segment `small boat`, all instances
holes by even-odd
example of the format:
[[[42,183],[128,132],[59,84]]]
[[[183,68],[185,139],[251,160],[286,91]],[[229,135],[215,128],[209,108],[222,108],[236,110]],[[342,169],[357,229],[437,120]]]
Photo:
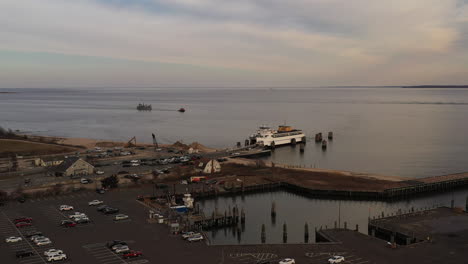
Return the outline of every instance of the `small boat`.
[[[333,140],[333,132],[329,131],[331,132],[328,132],[328,138],[329,140]]]
[[[322,149],[324,149],[324,151],[327,147],[327,142],[328,141],[324,140],[322,142]]]
[[[184,112],[186,111],[185,108],[180,108],[178,111],[183,113]]]

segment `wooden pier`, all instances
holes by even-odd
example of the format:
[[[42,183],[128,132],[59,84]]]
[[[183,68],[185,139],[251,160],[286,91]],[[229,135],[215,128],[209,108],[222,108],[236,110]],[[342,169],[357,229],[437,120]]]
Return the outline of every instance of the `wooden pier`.
[[[264,184],[245,186],[236,186],[222,192],[211,190],[213,191],[200,192],[192,194],[196,198],[211,198],[225,195],[229,196],[255,192],[263,192],[279,190],[285,190],[309,197],[326,198],[361,200],[395,200],[404,199],[415,196],[429,193],[450,191],[459,188],[468,187],[468,173],[455,174],[417,179],[410,181],[402,181],[402,187],[392,188],[381,190],[345,190],[323,189],[316,189],[302,186],[281,181]]]

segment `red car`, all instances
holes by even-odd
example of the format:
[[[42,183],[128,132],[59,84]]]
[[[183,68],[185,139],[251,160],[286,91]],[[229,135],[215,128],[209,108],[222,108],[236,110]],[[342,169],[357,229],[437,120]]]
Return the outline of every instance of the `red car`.
[[[16,224],[17,223],[24,222],[31,223],[33,219],[29,217],[22,217],[20,218],[14,219],[14,223]]]
[[[63,224],[63,226],[68,228],[69,227],[75,227],[77,224],[74,222],[67,222]]]
[[[32,223],[28,222],[19,222],[14,225],[18,228],[29,226],[32,226]]]
[[[123,258],[132,258],[142,256],[142,252],[140,251],[130,251],[130,252],[123,254]]]

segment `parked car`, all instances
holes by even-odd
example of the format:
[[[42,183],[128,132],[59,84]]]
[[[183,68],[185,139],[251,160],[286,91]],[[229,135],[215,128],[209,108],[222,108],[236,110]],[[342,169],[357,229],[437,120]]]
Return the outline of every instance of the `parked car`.
[[[100,205],[96,207],[97,211],[103,211],[104,209],[110,207],[107,205],[101,204],[103,205]]]
[[[19,222],[14,225],[18,228],[20,228],[30,226],[32,226],[32,223],[28,222]]]
[[[140,166],[140,164],[138,163],[131,163],[132,168],[133,167]]]
[[[290,258],[286,258],[280,261],[279,260],[279,264],[295,264],[295,260]]]
[[[187,241],[192,242],[196,242],[200,241],[204,239],[203,235],[199,234],[200,235],[194,235],[188,238]]]
[[[61,223],[62,226],[67,227],[75,227],[76,225],[77,224],[73,221],[69,220],[63,220]]]
[[[140,251],[130,251],[128,252],[123,254],[123,258],[127,259],[128,258],[132,258],[142,256],[142,252]]]
[[[17,218],[12,221],[15,223],[15,224],[21,222],[32,222],[33,219],[29,217],[19,217],[21,218]]]
[[[115,253],[122,253],[130,251],[129,247],[126,245],[123,245],[116,247],[114,250]]]
[[[59,261],[64,260],[68,259],[67,258],[66,254],[65,254],[61,253],[63,254],[58,254],[47,256],[47,258],[46,258],[48,262]]]
[[[103,175],[104,173],[104,171],[102,171],[99,170],[95,172],[97,173],[95,174],[99,175]]]
[[[123,241],[117,240],[112,240],[114,241],[107,242],[106,245],[107,247],[112,249],[114,246],[119,245],[127,245],[127,243]]]
[[[102,211],[104,214],[114,214],[119,212],[119,209],[110,207],[108,207],[106,208]]]
[[[12,236],[8,237],[5,239],[6,243],[13,243],[17,242],[22,241],[22,237],[21,237]]]
[[[83,217],[87,217],[87,215],[83,213],[78,212],[74,212],[76,213],[69,215],[70,220],[71,219],[74,219]]]
[[[94,201],[90,201],[88,204],[89,206],[93,206],[103,204],[103,201],[97,200],[92,200]]]
[[[332,258],[328,259],[328,263],[330,264],[341,263],[345,261],[345,258],[342,256],[333,256]]]
[[[48,245],[52,243],[50,239],[47,238],[47,239],[38,240],[36,243],[37,247],[38,246]]]
[[[88,184],[94,182],[90,179],[86,178],[81,178],[80,181],[82,184]]]
[[[42,235],[33,235],[35,236],[31,236],[30,239],[30,240],[34,242],[38,239],[42,239],[46,237]]]
[[[20,251],[16,251],[16,258],[21,258],[25,257],[32,256],[35,254],[31,251],[21,250]]]
[[[74,210],[74,207],[69,205],[61,205],[59,209],[61,211],[67,211]]]
[[[98,194],[104,194],[105,193],[105,189],[101,188],[97,188],[96,191]]]
[[[62,250],[56,249],[50,249],[45,251],[44,252],[44,256],[49,256],[53,255],[62,254],[63,252]]]
[[[76,218],[75,221],[77,224],[83,224],[91,222],[89,221],[91,220],[87,217],[82,217],[80,218]]]
[[[182,234],[182,238],[185,239],[187,239],[192,236],[197,235],[202,235],[199,233],[193,232],[189,231],[191,232],[186,232]]]
[[[124,220],[129,218],[129,216],[124,214],[119,214],[115,215],[114,219],[115,221]]]

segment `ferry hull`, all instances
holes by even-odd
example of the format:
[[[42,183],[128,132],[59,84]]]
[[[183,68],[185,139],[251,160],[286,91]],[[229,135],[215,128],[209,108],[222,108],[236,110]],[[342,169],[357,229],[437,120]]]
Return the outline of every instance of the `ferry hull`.
[[[288,136],[279,138],[269,139],[257,139],[257,143],[266,147],[274,147],[284,145],[294,144],[299,143],[304,141],[305,135],[303,134],[298,134],[300,135]]]

